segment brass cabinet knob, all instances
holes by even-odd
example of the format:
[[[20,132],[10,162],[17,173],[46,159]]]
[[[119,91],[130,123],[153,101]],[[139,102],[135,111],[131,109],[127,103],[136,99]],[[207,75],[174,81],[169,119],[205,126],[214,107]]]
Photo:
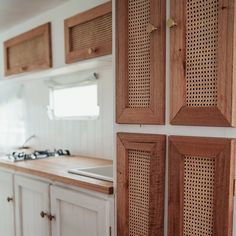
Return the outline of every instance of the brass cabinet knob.
[[[22,71],[26,71],[28,68],[28,66],[22,66],[21,69]]]
[[[89,48],[88,51],[89,56],[90,55],[96,52],[96,49],[94,48]]]
[[[150,34],[158,29],[158,28],[153,25],[154,24],[149,23],[147,26],[146,30],[148,34],[149,33]]]
[[[7,202],[9,202],[13,201],[13,198],[11,197],[7,197]]]
[[[169,28],[173,28],[171,27],[177,26],[177,24],[173,19],[169,18],[167,21],[167,25]]]
[[[54,218],[55,220],[55,216],[51,215],[50,213],[46,213],[42,211],[40,214],[40,215],[42,218],[47,217],[51,222]]]

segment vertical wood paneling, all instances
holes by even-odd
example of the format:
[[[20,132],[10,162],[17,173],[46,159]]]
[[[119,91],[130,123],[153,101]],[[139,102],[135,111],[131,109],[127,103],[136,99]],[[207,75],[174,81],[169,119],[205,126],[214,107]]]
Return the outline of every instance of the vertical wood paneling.
[[[26,108],[23,112],[25,117],[24,121],[26,137],[34,134],[38,137],[28,144],[39,149],[51,149],[58,148],[69,149],[74,154],[78,154],[112,159],[113,112],[112,79],[112,69],[109,67],[105,67],[101,68],[97,68],[92,71],[80,72],[82,73],[74,75],[78,78],[85,78],[93,72],[96,71],[99,75],[98,87],[99,93],[100,116],[97,120],[87,121],[70,120],[70,121],[50,121],[46,113],[49,100],[48,88],[43,80],[27,81],[23,82],[23,87],[22,96],[18,99],[23,99]],[[9,89],[8,93],[0,96],[0,106],[6,102],[6,96],[12,93],[13,95],[18,93],[18,86],[6,85]],[[19,143],[15,142],[14,146],[16,147],[22,145],[22,139]],[[2,85],[0,89],[0,93],[7,89]],[[0,122],[2,121],[2,117],[0,117]],[[0,143],[0,147],[4,145]]]

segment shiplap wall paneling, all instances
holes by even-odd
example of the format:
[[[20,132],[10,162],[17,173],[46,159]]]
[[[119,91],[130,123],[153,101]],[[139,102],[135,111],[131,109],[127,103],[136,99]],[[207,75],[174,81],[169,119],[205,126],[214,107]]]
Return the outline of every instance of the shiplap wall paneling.
[[[172,136],[169,139],[169,189],[168,236],[208,235],[221,236],[232,236],[233,199],[234,167],[236,148],[234,139],[190,137]]]
[[[165,0],[145,0],[141,1],[131,0],[120,0],[116,2],[116,119],[117,123],[136,124],[165,124],[165,63],[166,27],[165,23],[166,15],[166,4]]]
[[[118,236],[134,236],[138,235],[155,236],[162,236],[164,232],[164,189],[165,167],[165,135],[138,134],[120,133],[117,136],[117,223],[118,227],[117,230]]]
[[[171,124],[178,125],[224,126],[236,126],[236,111],[235,74],[234,59],[236,50],[235,29],[235,0],[226,1],[222,0],[202,0],[198,1],[192,0],[187,1],[183,0],[178,1],[171,0],[170,13],[172,19],[168,22],[170,29],[170,47],[171,53],[170,57],[171,61],[170,69],[171,73],[171,115],[170,113]]]

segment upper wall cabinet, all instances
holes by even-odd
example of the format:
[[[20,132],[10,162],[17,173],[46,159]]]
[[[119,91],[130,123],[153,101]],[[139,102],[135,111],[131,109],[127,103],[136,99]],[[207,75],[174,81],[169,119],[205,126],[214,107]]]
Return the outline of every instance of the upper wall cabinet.
[[[220,0],[177,0],[171,0],[171,19],[167,20],[170,28],[171,40],[170,44],[171,50],[171,116],[170,114],[171,124],[180,125],[226,126],[236,126],[236,95],[235,91],[236,87],[234,79],[235,75],[235,63],[234,58],[236,54],[236,47],[235,32],[236,28],[235,21],[235,0],[230,0],[226,1]]]
[[[165,0],[144,0],[140,1],[134,0],[120,0],[116,2],[116,80],[117,84],[116,99],[116,119],[117,123],[137,124],[164,124],[165,118],[165,33],[166,29],[165,22],[166,3]]]
[[[87,11],[77,15],[65,20],[65,43],[66,63],[71,63],[82,60],[101,56],[111,54],[112,52],[112,5],[111,1],[106,3]]]
[[[46,69],[52,67],[51,38],[51,34],[50,23],[48,23],[15,37],[4,42],[5,75],[7,76],[9,75],[16,74],[24,72],[27,72],[38,69]]]

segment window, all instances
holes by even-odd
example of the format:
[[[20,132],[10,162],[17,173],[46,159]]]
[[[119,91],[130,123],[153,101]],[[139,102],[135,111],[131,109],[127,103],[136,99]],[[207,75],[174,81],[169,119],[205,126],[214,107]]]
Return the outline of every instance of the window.
[[[61,88],[51,88],[50,91],[49,117],[52,119],[82,119],[80,120],[96,119],[99,115],[99,111],[97,89],[97,83],[91,83],[93,84],[79,85],[73,87]]]

